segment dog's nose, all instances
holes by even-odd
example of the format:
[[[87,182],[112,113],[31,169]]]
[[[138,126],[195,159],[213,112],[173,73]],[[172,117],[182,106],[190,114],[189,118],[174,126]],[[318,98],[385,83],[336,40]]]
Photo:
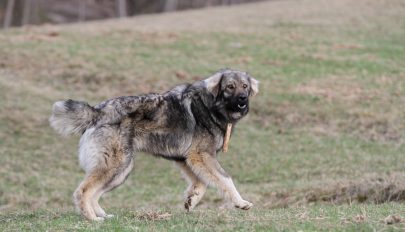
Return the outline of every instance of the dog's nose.
[[[239,95],[239,101],[241,102],[245,102],[247,99],[247,95],[243,94],[241,95]]]

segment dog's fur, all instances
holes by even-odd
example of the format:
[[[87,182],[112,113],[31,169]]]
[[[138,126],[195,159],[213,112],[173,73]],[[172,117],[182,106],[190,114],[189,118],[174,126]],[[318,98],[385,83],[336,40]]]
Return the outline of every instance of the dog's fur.
[[[234,124],[248,113],[249,107],[248,99],[258,93],[258,81],[253,78],[246,73],[227,69],[219,71],[207,79],[190,84],[180,85],[163,94],[150,94],[115,98],[105,101],[94,107],[84,102],[70,100],[56,102],[53,106],[53,113],[50,119],[51,126],[62,135],[74,134],[81,134],[79,154],[80,165],[86,171],[86,176],[74,193],[74,202],[83,216],[90,220],[101,220],[110,216],[99,206],[98,201],[102,194],[111,190],[123,183],[132,169],[134,154],[138,151],[146,152],[175,162],[182,172],[189,183],[186,193],[185,207],[188,211],[194,208],[205,192],[208,185],[216,186],[235,207],[247,210],[253,206],[250,202],[243,200],[233,184],[232,180],[221,167],[216,158],[223,145],[223,139],[228,123]]]

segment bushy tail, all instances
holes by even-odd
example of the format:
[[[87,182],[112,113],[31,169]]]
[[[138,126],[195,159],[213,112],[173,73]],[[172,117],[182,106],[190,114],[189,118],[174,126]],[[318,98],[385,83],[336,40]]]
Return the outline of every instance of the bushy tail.
[[[98,111],[85,102],[70,100],[55,102],[53,106],[52,115],[49,120],[51,126],[59,133],[63,135],[76,134],[81,134],[87,129],[96,124],[99,113]]]

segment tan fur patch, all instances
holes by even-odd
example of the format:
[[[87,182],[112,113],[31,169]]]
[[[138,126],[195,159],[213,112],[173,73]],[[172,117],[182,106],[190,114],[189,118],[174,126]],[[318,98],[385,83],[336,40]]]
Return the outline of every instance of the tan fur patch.
[[[203,164],[203,159],[202,155],[198,152],[191,152],[188,157],[189,162],[193,165],[202,164]]]

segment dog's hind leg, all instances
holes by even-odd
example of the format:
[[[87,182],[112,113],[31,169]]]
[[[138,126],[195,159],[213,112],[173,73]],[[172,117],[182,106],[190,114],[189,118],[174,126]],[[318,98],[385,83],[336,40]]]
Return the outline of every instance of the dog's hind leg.
[[[73,195],[73,199],[76,206],[80,212],[86,219],[100,221],[104,218],[97,216],[93,208],[92,203],[92,199],[98,188],[102,187],[102,183],[100,183],[100,179],[102,178],[103,174],[101,170],[97,170],[92,172],[86,176],[74,193]]]
[[[101,207],[98,202],[101,196],[103,195],[104,191],[101,189],[99,189],[94,195],[91,203],[94,211],[97,217],[109,218],[114,216],[106,213]]]
[[[118,168],[113,168],[103,174],[107,177],[102,180],[101,185],[96,185],[98,186],[91,199],[91,205],[97,217],[108,218],[114,217],[112,214],[107,214],[101,207],[98,202],[101,196],[106,193],[121,185],[126,179],[131,171],[133,167],[133,159],[131,155],[128,155],[122,163]]]
[[[106,217],[112,217],[104,212],[98,203],[99,198],[106,192],[110,191],[123,183],[129,174],[133,167],[133,159],[132,154],[124,154],[121,149],[111,149],[110,153],[106,152],[103,164],[99,164],[93,169],[87,170],[87,174],[85,178],[74,193],[74,203],[82,215],[89,220],[102,220]]]
[[[74,202],[76,206],[84,217],[89,220],[97,220],[99,221],[105,218],[112,217],[112,215],[106,214],[104,210],[100,206],[98,202],[101,196],[105,193],[112,190],[122,184],[126,179],[133,167],[133,162],[131,156],[130,160],[124,162],[117,167],[109,169],[104,168],[96,170],[87,175],[83,181],[76,190],[74,194]]]
[[[109,217],[97,202],[104,193],[110,191],[123,183],[129,174],[133,167],[133,157],[132,150],[121,141],[118,132],[117,127],[111,126],[104,126],[94,129],[87,130],[83,135],[80,141],[79,157],[81,166],[86,172],[86,177],[74,193],[74,201],[81,214],[89,220],[102,220],[106,217]]]
[[[199,202],[205,193],[207,188],[207,185],[203,182],[194,174],[189,166],[183,161],[176,161],[175,163],[180,169],[184,177],[188,183],[188,187],[185,192],[185,201],[184,206],[187,211],[189,211],[193,209]]]
[[[126,157],[127,160],[122,163],[118,168],[113,169],[108,172],[109,174],[109,179],[105,178],[103,184],[99,187],[95,193],[92,198],[92,206],[96,215],[99,217],[107,218],[114,217],[112,216],[114,215],[105,213],[105,212],[101,207],[98,202],[101,196],[107,192],[111,191],[112,190],[122,184],[126,179],[131,171],[133,167],[133,158],[131,157]]]

